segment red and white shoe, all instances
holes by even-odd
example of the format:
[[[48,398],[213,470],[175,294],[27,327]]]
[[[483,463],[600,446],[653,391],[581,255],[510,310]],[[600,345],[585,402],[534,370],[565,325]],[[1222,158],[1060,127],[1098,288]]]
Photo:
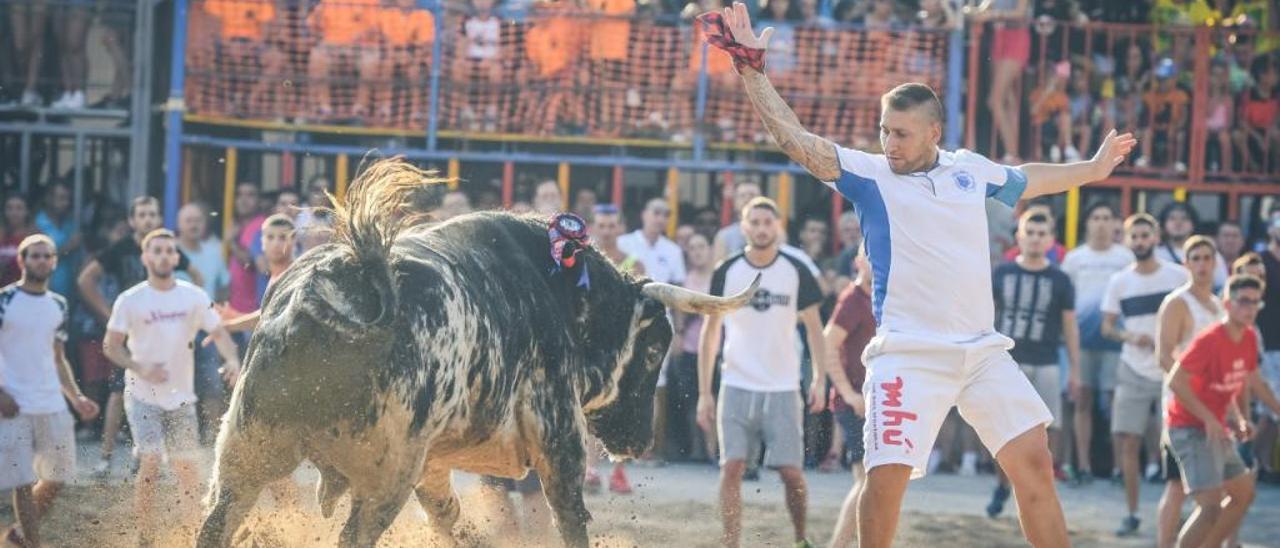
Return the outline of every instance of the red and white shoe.
[[[616,466],[611,475],[609,486],[610,491],[616,494],[624,495],[631,494],[633,491],[625,472],[625,468],[621,466]]]

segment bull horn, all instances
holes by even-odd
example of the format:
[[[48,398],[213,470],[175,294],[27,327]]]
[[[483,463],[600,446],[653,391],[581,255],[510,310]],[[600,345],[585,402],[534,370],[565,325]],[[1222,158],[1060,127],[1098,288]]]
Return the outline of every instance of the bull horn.
[[[761,277],[758,273],[751,285],[735,295],[720,297],[702,293],[666,283],[652,282],[645,284],[642,288],[643,294],[681,312],[711,315],[720,314],[738,309],[749,301],[754,295],[760,283]]]

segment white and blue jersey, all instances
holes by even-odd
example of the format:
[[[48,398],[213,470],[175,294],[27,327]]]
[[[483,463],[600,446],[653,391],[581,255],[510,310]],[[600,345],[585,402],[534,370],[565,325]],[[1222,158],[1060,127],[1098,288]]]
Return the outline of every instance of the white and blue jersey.
[[[917,335],[940,342],[967,343],[995,333],[987,217],[985,199],[992,198],[1013,206],[1026,188],[1026,176],[1019,168],[1000,165],[966,149],[953,152],[939,150],[938,161],[931,170],[907,174],[894,174],[885,156],[836,147],[842,175],[830,185],[856,206],[873,272],[873,308],[880,336],[890,332]]]

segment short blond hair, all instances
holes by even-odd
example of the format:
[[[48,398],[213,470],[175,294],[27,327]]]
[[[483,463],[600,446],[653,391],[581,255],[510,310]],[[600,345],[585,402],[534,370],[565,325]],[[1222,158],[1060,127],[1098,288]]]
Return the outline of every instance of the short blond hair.
[[[166,228],[157,228],[145,235],[141,243],[141,248],[145,251],[150,242],[157,239],[176,239],[176,235],[170,230]]]
[[[47,245],[56,253],[57,247],[55,241],[47,235],[43,234],[33,234],[23,239],[19,244],[18,249],[18,253],[19,257],[25,259],[27,254],[27,250],[32,246],[40,244]]]
[[[752,209],[764,209],[770,211],[776,217],[781,218],[781,214],[780,209],[775,201],[767,197],[759,196],[750,200],[742,209],[740,213],[740,218],[745,220]]]

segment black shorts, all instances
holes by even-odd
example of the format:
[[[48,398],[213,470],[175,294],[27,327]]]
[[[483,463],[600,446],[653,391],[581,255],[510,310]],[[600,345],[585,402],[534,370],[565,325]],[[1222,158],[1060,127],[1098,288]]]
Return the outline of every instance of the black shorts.
[[[865,455],[865,451],[863,435],[863,430],[865,419],[856,415],[852,408],[845,406],[838,409],[833,413],[835,418],[845,436],[845,445],[850,453],[850,463],[860,463]]]
[[[1180,481],[1182,477],[1181,471],[1179,466],[1170,447],[1166,443],[1161,443],[1162,475],[1166,481]]]
[[[123,393],[126,387],[125,370],[119,367],[114,367],[112,371],[109,383],[109,389],[111,393]]]

